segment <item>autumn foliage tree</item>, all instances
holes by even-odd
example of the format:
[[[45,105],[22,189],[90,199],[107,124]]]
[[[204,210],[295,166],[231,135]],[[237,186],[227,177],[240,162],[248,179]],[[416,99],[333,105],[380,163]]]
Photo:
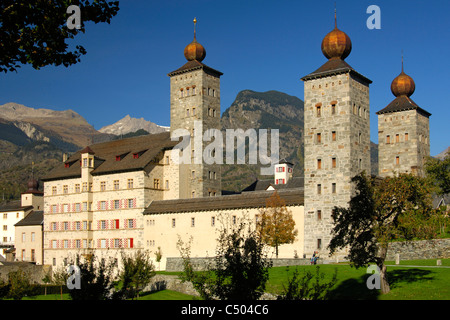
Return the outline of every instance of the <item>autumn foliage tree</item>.
[[[431,187],[427,180],[410,174],[402,174],[392,177],[387,177],[383,179],[367,177],[364,173],[353,177],[352,181],[356,186],[356,193],[351,199],[348,207],[335,207],[332,216],[334,227],[332,231],[332,239],[329,244],[330,254],[333,254],[336,250],[348,247],[349,251],[348,257],[354,267],[366,267],[371,263],[375,263],[379,267],[382,294],[390,291],[386,270],[385,261],[389,244],[394,239],[411,240],[415,238],[428,239],[435,237],[434,216],[438,213],[431,206]]]
[[[283,244],[293,243],[298,233],[298,232],[295,228],[295,222],[293,219],[291,211],[287,209],[285,202],[276,191],[266,200],[266,207],[260,211],[260,217],[257,223],[257,229],[260,235],[262,242],[267,245],[275,248],[276,258],[278,258],[278,247]]]

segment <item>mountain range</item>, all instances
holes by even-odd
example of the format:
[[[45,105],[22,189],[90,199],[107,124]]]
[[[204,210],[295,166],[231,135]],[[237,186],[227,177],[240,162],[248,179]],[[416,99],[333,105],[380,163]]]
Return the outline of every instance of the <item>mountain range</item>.
[[[129,136],[168,131],[169,127],[160,126],[142,118],[138,119],[126,116],[115,123],[96,130],[81,116],[73,110],[58,111],[47,109],[35,109],[15,103],[0,104],[0,179],[3,183],[0,193],[0,200],[17,198],[24,189],[32,171],[35,177],[43,176],[61,162],[63,153],[72,153],[90,144],[124,138]],[[231,106],[224,111],[221,117],[222,132],[224,136],[227,129],[262,129],[279,128],[279,158],[288,160],[294,164],[294,176],[303,175],[303,113],[304,105],[301,99],[278,91],[256,92],[249,89],[239,92]],[[268,176],[261,176],[260,171],[261,165],[224,164],[222,168],[222,189],[230,191],[240,191],[258,179],[268,179]],[[371,151],[372,173],[376,175],[378,164],[378,146],[371,141]]]

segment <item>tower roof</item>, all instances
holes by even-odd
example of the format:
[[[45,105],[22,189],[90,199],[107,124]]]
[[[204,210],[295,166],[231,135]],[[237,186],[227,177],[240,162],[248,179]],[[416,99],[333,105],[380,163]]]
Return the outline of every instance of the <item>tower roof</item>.
[[[350,73],[369,85],[372,81],[354,70],[344,59],[350,54],[352,47],[351,40],[347,34],[337,28],[336,10],[335,12],[335,28],[325,36],[322,42],[321,47],[322,52],[328,60],[328,61],[315,71],[301,78],[301,80],[305,81],[318,78],[327,77],[333,75],[346,73]]]
[[[381,114],[411,110],[416,110],[428,118],[432,114],[419,107],[410,97],[414,93],[415,89],[415,84],[413,79],[408,75],[404,73],[403,60],[402,56],[402,66],[401,73],[392,81],[391,86],[391,90],[396,98],[384,108],[375,114]]]
[[[190,61],[196,60],[200,62],[206,57],[206,51],[205,49],[201,44],[197,42],[196,37],[196,31],[195,27],[197,21],[195,17],[193,21],[194,23],[194,38],[192,42],[185,47],[184,51],[184,55],[187,60]]]
[[[337,26],[336,9],[335,11],[335,28],[324,37],[321,47],[322,51],[326,58],[331,59],[340,59],[344,60],[350,53],[352,48],[352,44],[350,39],[348,35],[344,32],[338,29]]]

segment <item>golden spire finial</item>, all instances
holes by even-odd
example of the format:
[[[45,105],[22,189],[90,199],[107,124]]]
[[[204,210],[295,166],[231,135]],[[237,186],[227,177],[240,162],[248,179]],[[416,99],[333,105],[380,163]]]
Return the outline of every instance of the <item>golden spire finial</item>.
[[[196,25],[197,21],[196,16],[193,21],[194,23],[194,40],[196,40]]]
[[[334,10],[335,26],[335,29],[337,29],[337,21],[336,6],[336,1],[334,4],[335,7]]]
[[[401,60],[402,64],[402,73],[404,73],[403,60],[403,49],[402,52]]]

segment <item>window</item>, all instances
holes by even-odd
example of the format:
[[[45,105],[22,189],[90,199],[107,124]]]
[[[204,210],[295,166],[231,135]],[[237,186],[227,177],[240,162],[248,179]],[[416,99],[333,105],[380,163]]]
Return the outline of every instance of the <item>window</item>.
[[[361,143],[362,139],[362,135],[363,134],[359,133],[358,138],[358,142]]]
[[[114,209],[120,209],[120,201],[118,200],[114,200]]]
[[[80,203],[76,203],[75,206],[75,212],[80,212],[81,210],[81,204]]]
[[[127,227],[130,228],[134,228],[134,223],[133,221],[135,220],[131,219],[127,219]]]
[[[83,182],[82,185],[82,190],[83,192],[87,192],[89,190],[87,188],[88,186],[87,182]]]
[[[101,220],[100,223],[100,229],[106,229],[106,220]]]
[[[331,107],[331,114],[334,115],[336,114],[336,104],[332,104]]]
[[[63,204],[63,209],[62,207],[63,212],[62,210],[63,214],[65,211],[66,213],[69,212],[69,205],[67,204]]]
[[[26,233],[22,233],[22,242],[26,242]]]
[[[172,227],[173,229],[176,225],[176,220],[174,217],[172,220]]]
[[[322,143],[321,138],[321,133],[317,133],[316,136],[316,143],[318,144]]]
[[[196,93],[196,89],[194,86],[192,89],[192,95],[195,95]]]
[[[212,216],[211,219],[211,226],[215,226],[215,216]]]
[[[193,216],[191,219],[191,227],[195,227],[195,219]]]
[[[390,144],[390,137],[388,134],[386,137],[386,144]]]
[[[321,159],[317,159],[317,169],[322,169],[322,163]]]
[[[88,161],[87,157],[86,159],[85,157],[83,160],[83,167],[87,167]]]
[[[7,231],[7,225],[3,225],[3,231]]]
[[[114,190],[119,190],[119,180],[114,180],[113,183]]]
[[[154,183],[153,188],[155,189],[159,189],[160,187],[160,180],[158,179],[154,179]]]
[[[336,131],[332,131],[332,141],[336,141]]]
[[[52,222],[51,225],[51,229],[52,231],[56,231],[56,222]]]
[[[52,248],[55,248],[53,249],[57,248],[57,240],[52,240]],[[55,262],[55,257],[54,260]]]
[[[63,244],[65,249],[67,249],[69,247],[68,240],[63,240]]]
[[[335,194],[336,192],[336,183],[332,183],[332,193]]]
[[[165,183],[165,189],[169,189],[169,180],[166,180]]]
[[[75,224],[76,230],[81,230],[81,222],[79,221],[78,220]]]
[[[68,185],[64,185],[63,188],[63,193],[66,194],[68,193]]]
[[[196,109],[194,106],[192,109],[192,114],[194,117],[196,113]]]
[[[183,89],[181,89],[180,92],[180,97],[181,99],[184,95]]]
[[[133,187],[133,179],[128,179],[127,182],[127,187],[128,189],[132,189]]]
[[[100,204],[100,209],[102,210],[106,210],[106,201],[101,201]]]
[[[399,156],[396,156],[395,162],[396,160],[396,165],[399,165],[400,163],[400,161]]]
[[[75,184],[75,193],[80,193],[80,184]]]
[[[166,156],[165,159],[165,164],[167,164],[168,166],[169,162],[169,156]]]
[[[56,213],[57,211],[57,205],[52,205],[51,208],[51,213]]]
[[[68,230],[69,228],[69,223],[67,222],[63,222],[63,230]]]
[[[82,209],[84,211],[88,211],[88,207],[87,202],[83,202],[83,206]]]
[[[195,191],[192,191],[191,194],[191,198],[195,198]]]
[[[321,210],[317,210],[317,220],[321,220],[322,218],[322,214]]]
[[[56,195],[57,193],[57,188],[58,187],[54,186],[52,188],[52,195]]]
[[[188,87],[186,90],[186,96],[189,96],[190,94],[190,90]]]
[[[114,239],[114,247],[116,248],[120,248],[120,240],[118,239]]]
[[[403,140],[408,141],[408,133],[405,133],[405,139]]]
[[[106,183],[107,182],[103,181],[101,182],[100,183],[100,191],[105,191],[106,189]]]
[[[321,249],[322,247],[322,239],[317,239],[317,249]]]
[[[100,242],[100,248],[106,248],[106,239],[101,239]]]
[[[7,213],[4,213],[3,215],[3,219],[7,219]]]
[[[186,117],[189,117],[190,115],[189,109],[186,109]]]
[[[398,143],[400,139],[399,138],[399,134],[396,134],[396,141],[394,142]]]
[[[320,196],[321,192],[321,184],[317,184],[317,194],[319,194]]]
[[[83,221],[83,230],[87,230],[88,228],[88,221]]]
[[[236,225],[237,221],[236,215],[233,215],[232,218],[232,224],[235,225]]]
[[[316,106],[316,116],[319,117],[321,116],[321,105],[317,105],[319,106]]]

